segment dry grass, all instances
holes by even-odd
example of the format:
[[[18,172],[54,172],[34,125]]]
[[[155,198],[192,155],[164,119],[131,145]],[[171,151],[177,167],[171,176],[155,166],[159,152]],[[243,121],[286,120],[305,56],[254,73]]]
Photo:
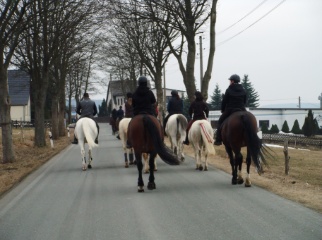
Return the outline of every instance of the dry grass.
[[[289,149],[290,163],[290,171],[288,177],[284,173],[284,159],[283,148],[274,148],[276,155],[276,160],[269,160],[269,168],[266,168],[264,174],[260,176],[256,173],[253,167],[251,169],[251,178],[253,183],[279,195],[302,204],[321,213],[322,213],[322,194],[321,190],[322,180],[322,150],[307,150]],[[55,148],[51,149],[49,141],[49,137],[46,137],[47,142],[47,146],[43,148],[37,148],[33,146],[33,130],[24,130],[24,139],[22,139],[20,130],[13,129],[13,136],[14,148],[16,156],[16,162],[7,164],[0,164],[0,196],[11,188],[29,174],[62,150],[70,144],[70,139],[66,137],[55,140]],[[216,146],[216,155],[209,158],[210,164],[230,174],[231,168],[223,146]],[[194,154],[191,146],[185,146],[184,153],[194,158]],[[1,151],[0,162],[2,162],[2,142],[0,137],[0,149]],[[246,173],[246,164],[243,167],[243,173]],[[165,138],[166,145],[169,145],[168,139]]]

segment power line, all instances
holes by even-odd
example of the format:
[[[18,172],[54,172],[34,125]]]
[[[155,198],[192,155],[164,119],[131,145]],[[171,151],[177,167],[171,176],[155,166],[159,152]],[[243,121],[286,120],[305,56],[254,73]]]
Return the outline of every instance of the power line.
[[[220,34],[228,30],[244,19],[252,13],[257,9],[268,0],[265,0],[263,1],[252,10],[236,22],[233,24],[229,26],[223,30],[218,32],[217,34]]]
[[[225,40],[218,43],[217,46],[219,46],[229,41],[245,31],[254,25],[265,17],[277,8],[283,3],[287,0],[282,0],[282,1],[269,11],[260,18],[246,28],[229,38]]]

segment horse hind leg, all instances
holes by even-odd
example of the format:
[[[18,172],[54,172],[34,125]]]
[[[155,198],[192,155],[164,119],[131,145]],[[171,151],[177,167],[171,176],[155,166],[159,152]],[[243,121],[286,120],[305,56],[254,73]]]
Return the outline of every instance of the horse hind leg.
[[[89,158],[89,162],[87,167],[90,169],[92,168],[92,165],[91,164],[93,160],[92,157],[92,149],[89,149],[88,152]]]
[[[85,171],[87,170],[86,161],[86,157],[85,153],[86,154],[83,146],[81,149],[82,163],[82,170]]]
[[[137,161],[138,178],[138,192],[144,192],[144,183],[142,175],[143,166],[142,159],[142,153],[137,153],[135,152],[136,161]]]
[[[155,163],[156,153],[150,153],[149,161],[149,165],[150,169],[154,169],[152,170],[150,170],[149,180],[147,188],[150,190],[152,190],[156,189],[156,185],[154,179],[155,181],[154,173]]]
[[[236,163],[238,167],[238,171],[237,182],[239,184],[243,184],[244,182],[244,180],[242,176],[242,169],[243,157],[241,153],[240,153],[236,155]]]
[[[247,176],[245,182],[245,187],[251,187],[250,172],[251,158],[249,154],[249,151],[247,151],[246,161],[247,171]]]

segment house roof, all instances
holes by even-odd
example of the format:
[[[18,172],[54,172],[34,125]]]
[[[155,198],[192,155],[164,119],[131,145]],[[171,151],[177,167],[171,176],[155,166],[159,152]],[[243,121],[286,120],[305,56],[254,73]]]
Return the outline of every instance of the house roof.
[[[30,76],[25,72],[21,70],[8,70],[8,78],[9,94],[12,106],[27,105],[29,100],[30,92]]]

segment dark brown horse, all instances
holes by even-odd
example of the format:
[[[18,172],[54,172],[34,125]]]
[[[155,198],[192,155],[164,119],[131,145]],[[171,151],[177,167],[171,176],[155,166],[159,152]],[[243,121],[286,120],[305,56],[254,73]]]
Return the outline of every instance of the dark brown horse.
[[[142,176],[143,163],[142,162],[142,153],[149,153],[149,163],[150,169],[154,169],[154,160],[157,154],[165,162],[170,165],[179,165],[180,163],[179,159],[172,153],[171,149],[167,148],[163,142],[163,133],[162,128],[157,118],[151,115],[141,114],[132,118],[128,128],[128,139],[132,146],[133,147],[137,164],[138,174],[138,192],[144,192],[144,184]],[[154,180],[154,171],[149,171],[149,178],[148,189],[151,190],[155,189],[156,187]]]
[[[244,111],[239,111],[231,114],[224,122],[221,129],[223,142],[225,146],[226,151],[229,157],[232,170],[232,184],[243,184],[244,181],[241,173],[243,158],[241,151],[241,147],[247,147],[246,166],[247,164],[247,175],[245,185],[245,187],[251,187],[250,175],[250,171],[251,159],[257,170],[260,175],[263,171],[262,167],[262,163],[266,164],[265,156],[264,156],[267,152],[257,134],[257,122],[255,117],[252,113]]]

